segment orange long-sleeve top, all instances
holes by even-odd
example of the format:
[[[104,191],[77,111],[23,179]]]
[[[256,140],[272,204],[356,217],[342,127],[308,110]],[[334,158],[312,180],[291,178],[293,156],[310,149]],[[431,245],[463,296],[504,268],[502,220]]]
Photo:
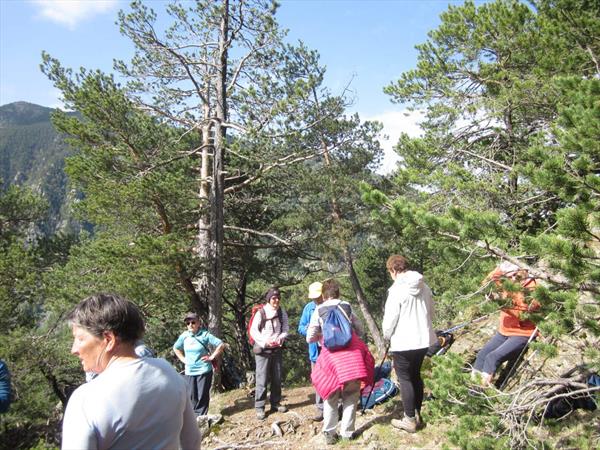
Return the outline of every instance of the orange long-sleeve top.
[[[535,323],[530,320],[521,320],[522,313],[538,310],[541,305],[535,300],[527,303],[524,292],[509,292],[502,289],[501,294],[502,298],[511,299],[513,307],[502,308],[500,316],[499,333],[505,336],[523,336],[527,337],[531,336],[536,327]],[[510,274],[516,274],[517,271],[507,273],[498,267],[485,278],[494,281],[498,287],[502,282],[502,278],[511,278]],[[519,281],[523,289],[528,292],[534,290],[537,285],[536,279],[526,276]]]

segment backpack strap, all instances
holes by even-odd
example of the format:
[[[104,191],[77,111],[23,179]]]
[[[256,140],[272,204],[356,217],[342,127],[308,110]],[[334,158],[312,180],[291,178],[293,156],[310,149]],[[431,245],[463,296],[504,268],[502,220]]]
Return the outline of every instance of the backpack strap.
[[[266,313],[264,310],[264,306],[259,309],[261,316],[261,320],[258,324],[258,329],[261,333],[267,320],[274,321],[275,317],[268,319],[266,317]],[[279,332],[281,332],[282,328],[282,324],[283,312],[281,307],[280,306],[277,310],[277,316],[276,316],[279,322]],[[272,328],[275,330],[275,327]]]
[[[318,311],[319,317],[323,320],[328,313],[333,309],[339,309],[350,324],[352,322],[350,318],[352,313],[351,305],[347,303],[343,304],[341,302],[336,305],[329,305],[325,307],[318,307]]]
[[[348,304],[343,304],[340,302],[337,306],[341,311],[346,319],[347,319],[349,323],[352,323],[351,318],[352,310],[350,305]],[[347,312],[345,306],[349,307]]]
[[[262,332],[263,329],[266,321],[266,313],[264,310],[264,305],[260,307],[262,308],[257,309],[260,315],[260,320],[257,327],[259,332]]]
[[[199,339],[195,335],[191,335],[191,337],[197,341],[206,351],[207,352],[206,354],[210,355],[211,353],[211,352],[207,346]],[[205,355],[198,355],[196,362],[203,356]]]

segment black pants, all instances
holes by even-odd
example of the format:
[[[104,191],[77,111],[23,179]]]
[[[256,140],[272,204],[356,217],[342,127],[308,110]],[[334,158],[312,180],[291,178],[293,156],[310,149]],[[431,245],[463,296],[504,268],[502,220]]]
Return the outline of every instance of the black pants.
[[[212,371],[201,375],[185,375],[188,385],[188,391],[190,395],[192,406],[196,415],[205,415],[208,413],[210,397],[210,390],[212,383],[213,374]]]
[[[422,364],[428,348],[396,352],[392,352],[394,368],[400,385],[403,406],[405,415],[409,417],[415,417],[415,411],[420,411],[423,400],[424,390],[424,385],[420,373]]]

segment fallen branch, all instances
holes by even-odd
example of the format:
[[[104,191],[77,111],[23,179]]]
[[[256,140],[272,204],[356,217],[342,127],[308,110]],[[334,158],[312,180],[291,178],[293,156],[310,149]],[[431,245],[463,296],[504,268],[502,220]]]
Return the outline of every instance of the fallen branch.
[[[283,445],[288,443],[284,440],[276,440],[264,441],[256,443],[228,443],[218,440],[225,445],[219,447],[215,447],[213,450],[241,449],[255,448],[264,446]]]

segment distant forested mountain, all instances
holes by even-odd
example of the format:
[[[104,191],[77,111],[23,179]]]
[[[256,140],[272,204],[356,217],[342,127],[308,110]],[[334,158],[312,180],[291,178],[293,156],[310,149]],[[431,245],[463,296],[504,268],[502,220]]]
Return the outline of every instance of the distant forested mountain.
[[[4,189],[13,184],[29,186],[36,192],[42,194],[49,204],[48,218],[37,231],[47,234],[78,228],[71,216],[69,206],[72,202],[73,195],[70,195],[64,170],[64,161],[71,151],[60,135],[55,130],[50,119],[53,109],[25,102],[15,102],[0,107],[0,189]]]

